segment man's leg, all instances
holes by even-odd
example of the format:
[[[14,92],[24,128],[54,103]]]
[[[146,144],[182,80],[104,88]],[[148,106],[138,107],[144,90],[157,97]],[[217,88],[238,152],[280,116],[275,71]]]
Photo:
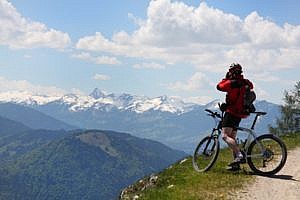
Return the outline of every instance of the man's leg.
[[[243,155],[240,151],[240,149],[238,145],[237,146],[236,137],[237,131],[232,128],[228,127],[223,127],[222,132],[223,130],[222,138],[223,136],[223,139],[228,145],[232,150],[233,152],[233,158],[234,156],[233,162],[228,165],[229,166],[228,170],[233,170],[233,171],[241,169],[240,168],[239,163],[244,163],[245,161],[245,159]]]
[[[236,142],[236,138],[235,140],[236,135],[236,131],[232,130],[234,129],[230,127],[223,127],[222,130],[222,137],[223,139],[228,145],[232,150],[235,155],[239,155],[237,154],[241,151],[240,150]]]

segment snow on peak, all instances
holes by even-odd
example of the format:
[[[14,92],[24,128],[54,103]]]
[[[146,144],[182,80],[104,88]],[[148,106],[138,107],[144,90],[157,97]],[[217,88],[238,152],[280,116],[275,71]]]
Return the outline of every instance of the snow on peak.
[[[181,100],[178,98],[174,97],[160,96],[161,97],[149,98],[142,101],[137,101],[130,107],[133,109],[138,113],[142,113],[151,110],[159,110],[159,111],[175,113],[180,114],[186,111],[189,106],[190,108],[190,104],[186,104]]]
[[[8,92],[0,93],[0,102],[11,102],[30,106],[39,105],[44,105],[53,102],[60,104],[67,105],[69,110],[75,112],[80,111],[84,111],[90,109],[100,110],[104,110],[108,111],[114,108],[125,111],[126,110],[138,113],[142,113],[150,110],[168,112],[180,114],[185,112],[191,109],[191,103],[184,103],[180,98],[176,97],[161,96],[152,98],[141,96],[132,95],[124,93],[119,95],[115,94],[109,94],[104,92],[97,88],[96,87],[90,95],[71,94],[67,94],[62,96],[53,97],[42,95],[34,95],[24,91],[20,92],[21,91]]]
[[[62,97],[56,96],[38,95],[36,95],[26,91],[7,91],[9,92],[4,92],[0,93],[0,102],[10,102],[19,104],[36,105],[43,105],[61,98]]]

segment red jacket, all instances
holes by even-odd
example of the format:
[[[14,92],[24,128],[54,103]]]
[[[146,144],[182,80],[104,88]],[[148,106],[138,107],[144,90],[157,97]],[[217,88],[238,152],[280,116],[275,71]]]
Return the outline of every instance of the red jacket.
[[[226,110],[226,112],[228,112],[234,115],[235,116],[242,118],[247,118],[245,117],[249,116],[243,113],[244,97],[243,99],[246,90],[245,85],[247,85],[252,89],[253,89],[253,85],[248,79],[244,79],[241,75],[241,79],[235,80],[224,79],[220,82],[217,85],[217,89],[224,92],[227,92],[226,98],[226,102],[228,106]]]

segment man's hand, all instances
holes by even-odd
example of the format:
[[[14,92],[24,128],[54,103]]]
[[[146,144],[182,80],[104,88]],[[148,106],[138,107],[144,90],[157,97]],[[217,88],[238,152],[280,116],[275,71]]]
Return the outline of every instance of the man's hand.
[[[240,88],[244,85],[242,81],[238,80],[231,80],[231,88]]]
[[[231,79],[232,75],[231,72],[227,72],[225,78],[226,79]]]
[[[220,110],[223,112],[225,112],[228,106],[226,103],[222,103],[220,106]]]

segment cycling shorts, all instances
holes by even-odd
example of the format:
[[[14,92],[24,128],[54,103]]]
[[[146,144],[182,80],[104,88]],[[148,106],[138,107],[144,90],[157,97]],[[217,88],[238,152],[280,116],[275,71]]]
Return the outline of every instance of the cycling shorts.
[[[241,118],[239,117],[237,117],[231,114],[232,113],[225,112],[224,119],[223,117],[222,127],[229,127],[236,131],[238,129],[235,127],[238,127],[240,122],[241,122]]]

